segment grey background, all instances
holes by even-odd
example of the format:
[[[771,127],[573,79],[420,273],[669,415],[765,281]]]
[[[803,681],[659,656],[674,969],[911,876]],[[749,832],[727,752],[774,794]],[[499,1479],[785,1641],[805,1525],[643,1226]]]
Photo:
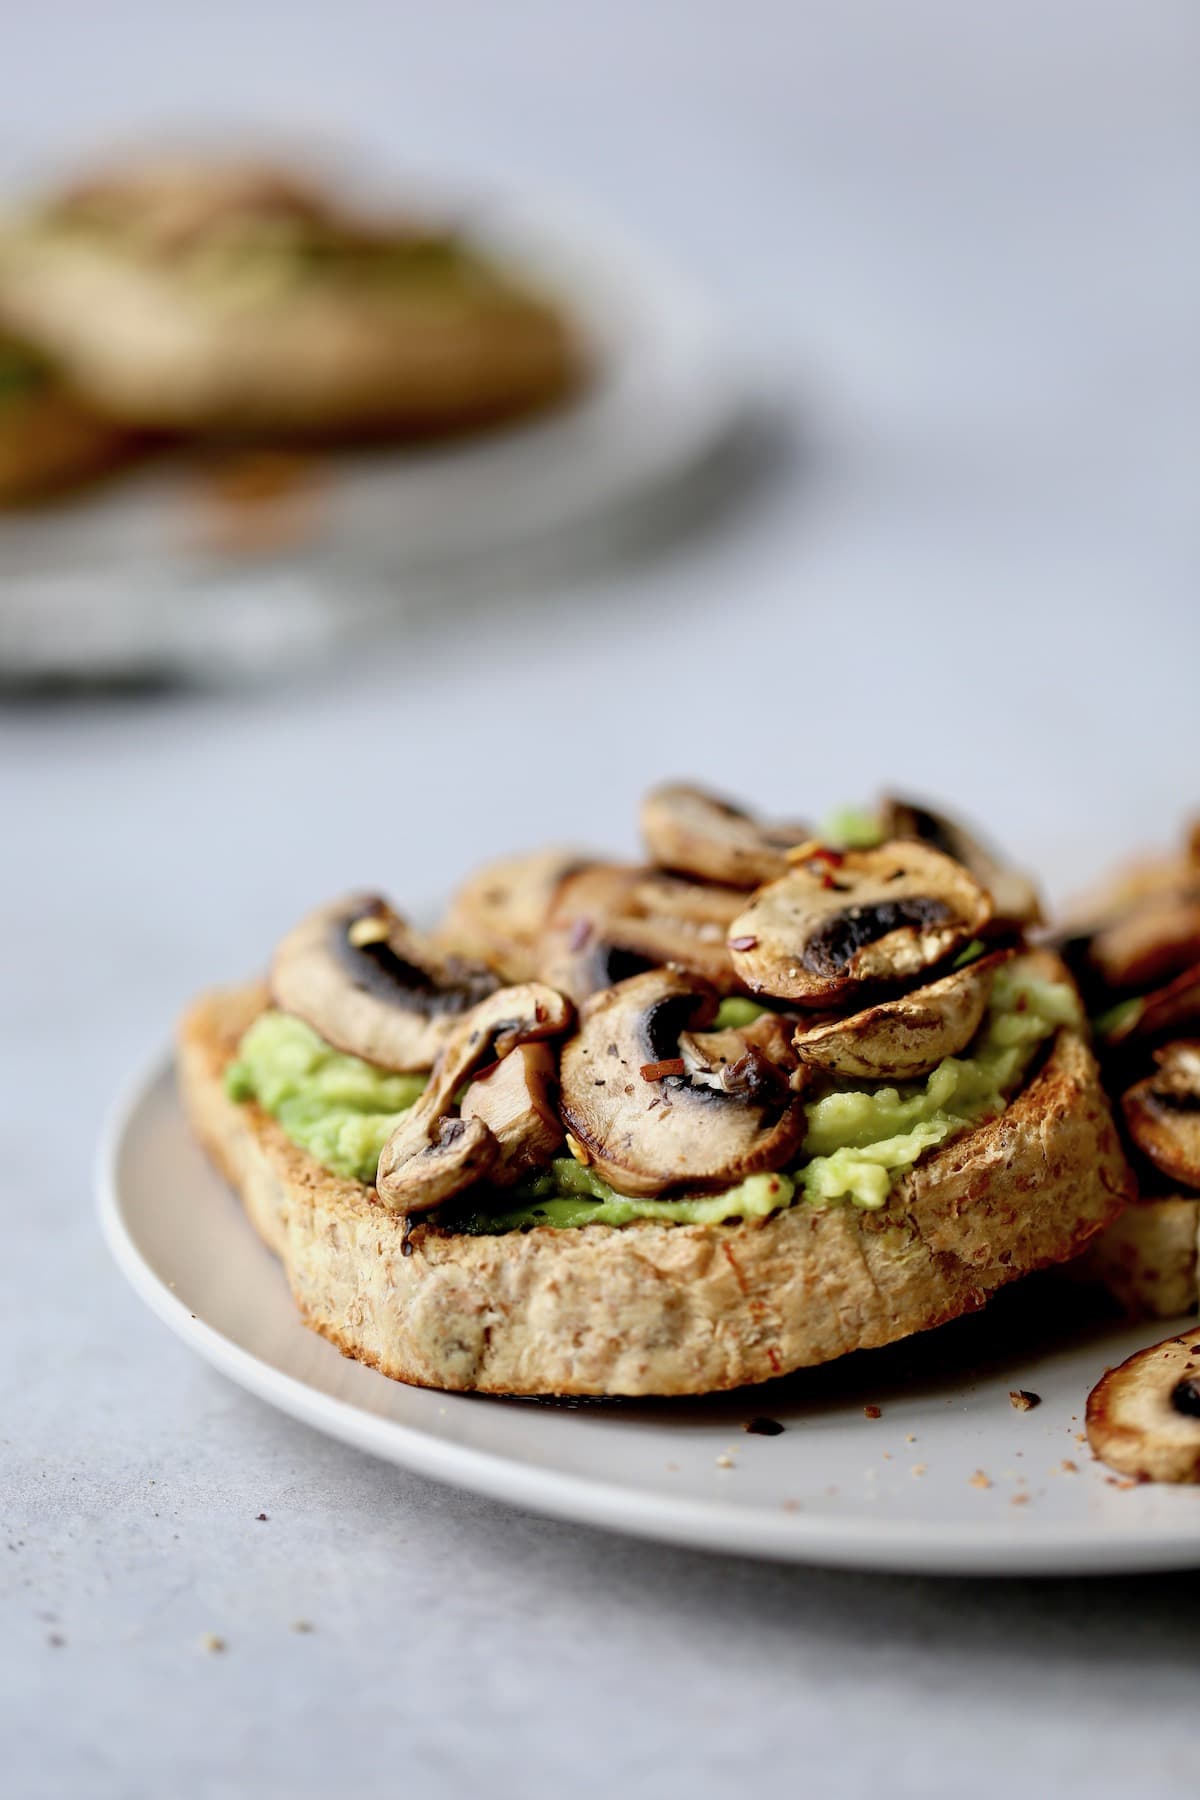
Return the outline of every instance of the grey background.
[[[716,296],[776,403],[773,457],[749,492],[657,550],[274,690],[9,703],[0,717],[3,967],[0,1080],[7,1231],[0,1261],[3,1785],[15,1795],[720,1793],[1190,1795],[1196,1784],[1194,1578],[1035,1586],[858,1578],[702,1560],[519,1516],[378,1467],[277,1417],[200,1367],[125,1292],[99,1245],[90,1202],[92,1147],[113,1092],[195,986],[248,970],[311,898],[364,879],[420,905],[485,852],[556,837],[627,846],[635,795],[653,774],[689,770],[793,812],[872,792],[885,777],[959,800],[1067,891],[1122,845],[1168,838],[1197,791],[1196,469],[1200,408],[1196,13],[1187,5],[872,5],[504,4],[153,7],[125,1],[15,9],[7,20],[0,167],[21,177],[117,136],[224,122],[421,171],[571,194],[659,246]]]

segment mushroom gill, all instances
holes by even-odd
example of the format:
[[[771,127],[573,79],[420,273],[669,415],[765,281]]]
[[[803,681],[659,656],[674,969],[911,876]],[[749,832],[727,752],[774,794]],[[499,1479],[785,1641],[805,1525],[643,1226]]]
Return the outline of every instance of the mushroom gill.
[[[735,972],[753,992],[825,1010],[868,984],[895,984],[916,979],[985,928],[991,917],[991,897],[959,863],[917,842],[890,842],[873,849],[842,852],[818,845],[804,846],[787,876],[759,890],[730,926],[728,944]]]
[[[308,1023],[329,1045],[384,1068],[401,1072],[427,1069],[463,1014],[500,986],[492,970],[456,956],[441,956],[378,896],[355,894],[312,912],[282,940],[272,960],[269,985],[276,1006]]]
[[[580,1155],[620,1192],[633,1196],[655,1196],[671,1190],[716,1191],[735,1185],[753,1173],[776,1171],[798,1150],[804,1134],[804,1110],[789,1084],[791,1069],[772,1063],[764,1047],[743,1033],[708,1034],[719,1004],[714,990],[694,976],[676,970],[658,969],[636,976],[594,997],[582,1012],[577,1032],[564,1044],[561,1057],[561,1103],[563,1118]],[[740,1035],[745,1047],[726,1064],[720,1059],[734,1052]],[[713,1037],[726,1040],[714,1054]],[[723,1069],[735,1072],[727,1082]]]

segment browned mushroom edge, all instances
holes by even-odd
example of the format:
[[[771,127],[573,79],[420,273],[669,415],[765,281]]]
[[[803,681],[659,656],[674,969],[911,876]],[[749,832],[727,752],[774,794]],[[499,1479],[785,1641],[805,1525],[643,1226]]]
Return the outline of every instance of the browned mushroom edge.
[[[632,866],[610,864],[591,867],[565,878],[556,895],[535,961],[538,978],[566,993],[576,1004],[626,978],[668,965],[689,971],[727,995],[746,992],[735,972],[726,941],[728,926],[747,898],[741,891]]]
[[[1094,1012],[1102,1012],[1106,1001],[1112,1004],[1143,991],[1163,987],[1189,968],[1200,963],[1200,875],[1134,896],[1103,917],[1065,932],[1060,939],[1061,952],[1076,974]]]
[[[427,1070],[459,1018],[500,986],[498,976],[488,967],[437,953],[378,895],[355,894],[312,912],[282,940],[271,963],[270,988],[275,1006],[307,1023],[326,1043],[384,1069],[406,1072]]]
[[[1192,1329],[1139,1352],[1105,1373],[1088,1398],[1086,1414],[1087,1437],[1096,1457],[1121,1474],[1138,1481],[1200,1482],[1200,1330]]]
[[[492,861],[472,873],[457,889],[432,939],[440,948],[490,964],[508,981],[524,981],[536,975],[538,946],[556,898],[565,880],[599,864],[598,858],[576,850],[552,847]]]
[[[929,1073],[946,1057],[959,1054],[973,1041],[983,1019],[996,971],[1015,952],[1002,950],[975,959],[933,981],[850,1014],[810,1024],[802,1019],[793,1040],[801,1061],[834,1077],[881,1082],[911,1080]]]
[[[651,860],[665,870],[740,889],[753,889],[786,873],[786,851],[812,835],[801,823],[765,820],[732,801],[696,785],[675,782],[657,786],[644,797],[640,817],[642,836]]]
[[[986,927],[991,917],[991,897],[960,864],[920,843],[891,842],[869,850],[841,852],[818,844],[804,847],[787,876],[757,891],[729,928],[728,946],[735,971],[754,994],[824,1011],[876,986],[911,984],[959,950]]]
[[[880,828],[885,839],[915,840],[943,853],[964,866],[992,896],[994,928],[1024,930],[1040,924],[1044,915],[1035,883],[988,845],[979,835],[945,813],[923,803],[893,795],[886,795],[879,805]]]
[[[1139,1149],[1164,1176],[1189,1188],[1200,1189],[1200,1041],[1180,1040],[1154,1051],[1155,1071],[1130,1087],[1122,1097],[1122,1109],[1128,1130]]]
[[[595,997],[584,1009],[576,1033],[563,1044],[560,1068],[562,1115],[577,1155],[622,1193],[635,1197],[653,1197],[685,1189],[701,1193],[731,1188],[752,1174],[780,1170],[799,1148],[804,1134],[804,1114],[790,1081],[791,1070],[772,1061],[765,1048],[744,1034],[727,1033],[728,1044],[741,1039],[740,1050],[721,1074],[720,1052],[703,1036],[716,1017],[718,1002],[713,990],[694,976],[662,968],[639,975]]]
[[[540,983],[528,983],[494,992],[458,1020],[439,1052],[424,1092],[401,1118],[381,1151],[375,1185],[381,1203],[402,1215],[428,1211],[486,1177],[499,1185],[517,1177],[545,1126],[543,1096],[534,1090],[515,1121],[506,1107],[497,1113],[486,1095],[471,1099],[469,1084],[491,1060],[501,1060],[522,1045],[563,1034],[574,1013],[568,1000]]]

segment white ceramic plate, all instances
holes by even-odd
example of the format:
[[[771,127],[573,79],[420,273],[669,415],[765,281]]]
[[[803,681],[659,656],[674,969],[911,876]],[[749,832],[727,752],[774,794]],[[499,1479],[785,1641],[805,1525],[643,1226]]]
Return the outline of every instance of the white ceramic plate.
[[[609,229],[581,221],[573,208],[497,197],[469,211],[473,233],[560,298],[578,324],[594,374],[575,401],[543,417],[452,444],[317,458],[303,524],[283,546],[257,548],[222,549],[225,531],[235,528],[187,459],[158,463],[64,504],[0,519],[4,585],[0,600],[0,675],[7,679],[254,673],[318,655],[332,642],[458,602],[485,584],[489,598],[523,581],[532,557],[540,577],[554,570],[549,558],[596,552],[718,455],[744,414],[745,388],[734,359],[706,303],[684,280]]]
[[[902,1345],[754,1389],[697,1402],[537,1402],[442,1394],[405,1387],[347,1359],[299,1323],[280,1269],[187,1132],[171,1071],[161,1060],[114,1119],[100,1161],[100,1201],[107,1242],[135,1289],[169,1326],[221,1371],[281,1410],[336,1438],[421,1473],[555,1516],[675,1543],[802,1562],[928,1573],[1059,1574],[1200,1566],[1200,1490],[1122,1484],[1094,1461],[1079,1437],[1087,1392],[1105,1366],[1168,1333],[1168,1326],[1098,1331],[1061,1290],[1015,1289],[983,1315]],[[1036,1392],[1042,1403],[1028,1413],[1013,1410],[1008,1393],[1018,1387]],[[761,1416],[785,1426],[778,1436],[747,1434],[745,1424]]]

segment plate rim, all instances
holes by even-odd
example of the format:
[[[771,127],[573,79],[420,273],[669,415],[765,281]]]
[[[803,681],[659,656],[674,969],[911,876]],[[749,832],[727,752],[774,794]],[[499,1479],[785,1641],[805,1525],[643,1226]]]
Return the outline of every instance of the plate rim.
[[[1147,1534],[1144,1528],[1107,1531],[1103,1537],[1083,1538],[1073,1525],[1035,1526],[1023,1518],[1006,1531],[993,1522],[972,1525],[823,1517],[802,1511],[773,1513],[732,1503],[646,1493],[614,1482],[539,1468],[488,1450],[455,1443],[335,1397],[259,1357],[192,1312],[150,1264],[126,1216],[119,1183],[120,1161],[145,1109],[164,1084],[183,1126],[172,1050],[159,1047],[144,1059],[109,1111],[100,1137],[95,1166],[96,1203],[102,1235],[115,1263],[138,1297],[172,1332],[221,1374],[279,1411],[326,1436],[430,1479],[559,1520],[669,1545],[813,1566],[910,1575],[1057,1577],[1179,1570],[1200,1566],[1200,1530]],[[446,1399],[485,1402],[489,1396],[446,1394]]]

